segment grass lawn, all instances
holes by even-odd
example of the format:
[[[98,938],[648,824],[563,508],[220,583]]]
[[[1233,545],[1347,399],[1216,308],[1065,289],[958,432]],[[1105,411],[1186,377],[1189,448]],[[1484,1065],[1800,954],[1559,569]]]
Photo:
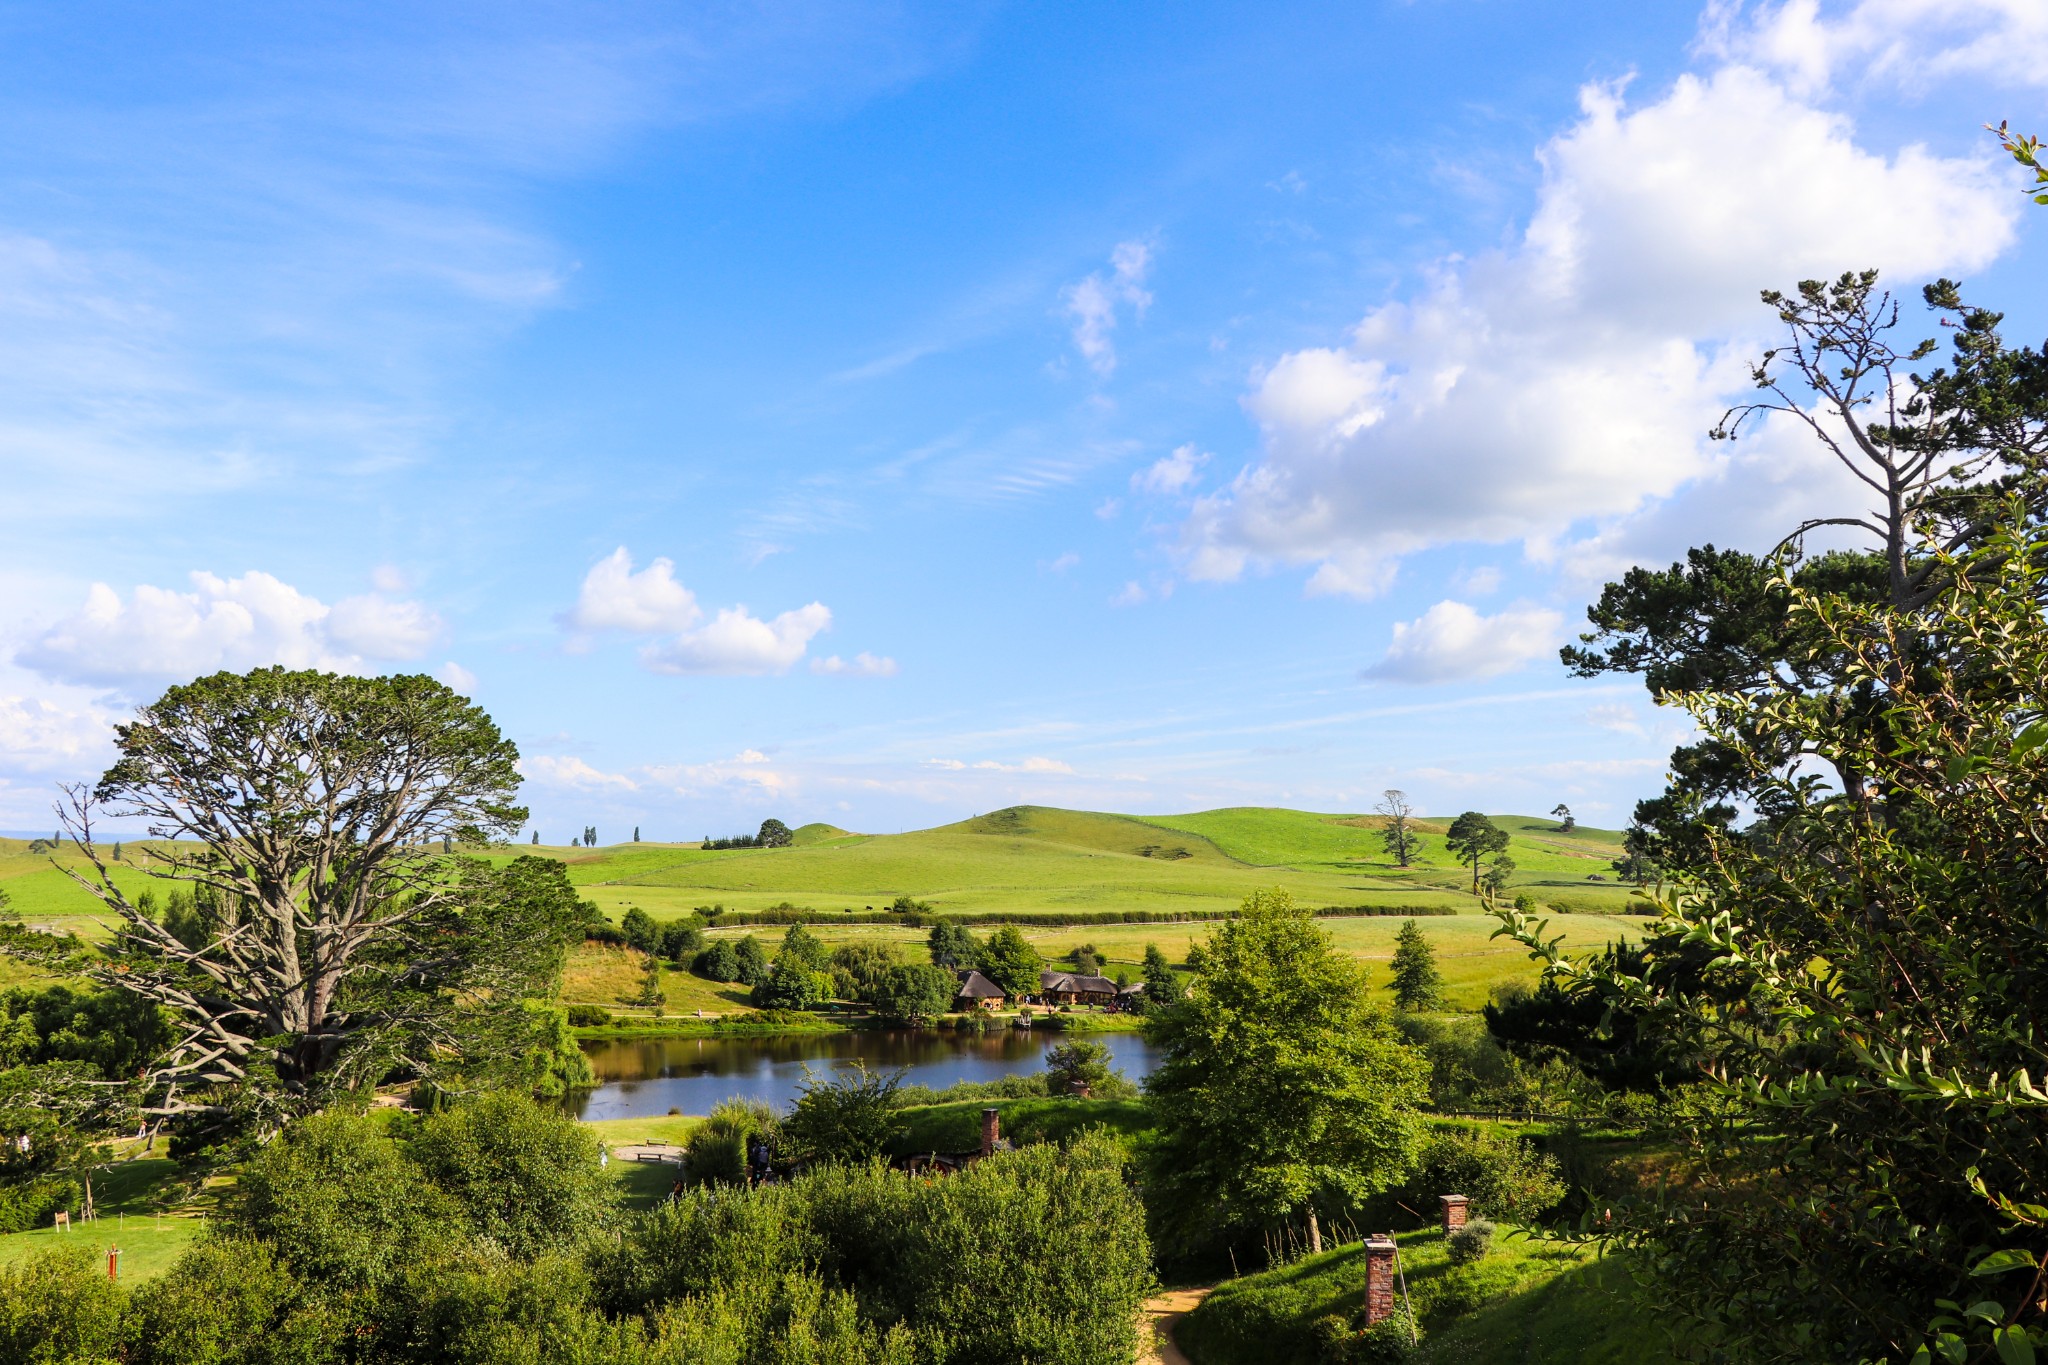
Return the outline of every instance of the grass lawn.
[[[1667,1365],[1677,1360],[1654,1324],[1635,1308],[1626,1275],[1617,1263],[1599,1261],[1588,1247],[1500,1235],[1485,1258],[1461,1267],[1450,1264],[1441,1234],[1433,1230],[1399,1234],[1402,1268],[1424,1338],[1419,1360],[1435,1365],[1508,1362],[1530,1365]],[[1329,1313],[1355,1319],[1363,1304],[1366,1270],[1362,1244],[1354,1243],[1221,1285],[1182,1323],[1175,1337],[1196,1365],[1262,1365],[1269,1360],[1317,1359],[1313,1323]]]
[[[698,1116],[652,1116],[637,1118],[625,1118],[585,1122],[584,1126],[590,1129],[608,1146],[666,1143],[679,1146],[685,1143],[690,1132],[704,1120]]]
[[[0,1237],[0,1264],[12,1264],[36,1252],[57,1247],[83,1246],[92,1250],[97,1261],[103,1265],[109,1245],[121,1247],[120,1279],[130,1282],[149,1278],[165,1270],[204,1233],[206,1219],[191,1215],[138,1216],[128,1217],[108,1214],[89,1224],[80,1224],[71,1232],[45,1228]]]
[[[961,1101],[899,1110],[904,1129],[891,1141],[887,1150],[896,1155],[969,1152],[979,1148],[982,1110],[993,1107],[1000,1111],[1001,1134],[1019,1145],[1060,1141],[1086,1128],[1101,1125],[1122,1133],[1135,1133],[1151,1126],[1149,1118],[1140,1101],[1027,1098]]]

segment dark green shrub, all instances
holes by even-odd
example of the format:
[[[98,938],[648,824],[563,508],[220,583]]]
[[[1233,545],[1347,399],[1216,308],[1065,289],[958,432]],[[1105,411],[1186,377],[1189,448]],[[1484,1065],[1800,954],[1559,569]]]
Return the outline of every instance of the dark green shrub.
[[[762,1102],[733,1099],[718,1103],[704,1122],[692,1130],[687,1141],[684,1162],[687,1177],[697,1183],[741,1183],[747,1176],[748,1141],[757,1137],[773,1146],[778,1135],[779,1119],[773,1108]]]
[[[799,1099],[781,1126],[782,1142],[794,1156],[820,1161],[865,1162],[882,1154],[898,1124],[894,1112],[898,1106],[896,1093],[905,1072],[874,1073],[859,1061],[824,1079],[806,1069]]]
[[[550,1249],[565,1247],[589,1235],[615,1202],[617,1188],[599,1165],[599,1142],[591,1131],[559,1110],[543,1107],[521,1094],[498,1091],[427,1118],[407,1148],[428,1178],[457,1201],[474,1232],[495,1242],[514,1258],[531,1259]]]
[[[613,1018],[609,1011],[598,1005],[579,1004],[569,1006],[567,1010],[568,1022],[575,1027],[601,1027],[609,1025]]]
[[[331,1113],[295,1122],[244,1166],[221,1204],[217,1225],[224,1234],[271,1242],[284,1265],[307,1283],[339,1291],[374,1289],[465,1229],[460,1205],[432,1185],[381,1126],[365,1116]]]
[[[186,1252],[167,1272],[141,1285],[132,1296],[131,1359],[139,1365],[260,1365],[283,1357],[268,1348],[277,1326],[298,1297],[299,1287],[266,1244],[224,1237],[205,1240]]]
[[[86,1246],[41,1250],[20,1263],[0,1268],[0,1360],[10,1365],[86,1365],[117,1359],[123,1343],[124,1292],[107,1279],[100,1257]]]
[[[1521,1222],[1536,1219],[1557,1205],[1566,1191],[1556,1160],[1521,1139],[1495,1130],[1444,1126],[1434,1129],[1423,1142],[1417,1173],[1406,1183],[1403,1199],[1412,1208],[1433,1210],[1440,1194],[1467,1194],[1472,1212]]]

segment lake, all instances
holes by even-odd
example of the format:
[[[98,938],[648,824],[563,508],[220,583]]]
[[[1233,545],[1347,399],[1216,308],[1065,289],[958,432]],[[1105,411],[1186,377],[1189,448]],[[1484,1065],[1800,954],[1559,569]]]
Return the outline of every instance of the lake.
[[[602,1083],[571,1104],[579,1118],[594,1120],[666,1115],[672,1107],[688,1115],[704,1115],[720,1100],[735,1097],[763,1100],[785,1108],[797,1097],[807,1063],[817,1074],[859,1059],[875,1070],[906,1069],[905,1083],[940,1089],[961,1081],[986,1081],[1044,1070],[1043,1053],[1064,1039],[1060,1032],[1012,1030],[980,1035],[930,1030],[871,1030],[763,1037],[655,1038],[589,1041],[584,1049]],[[1153,1067],[1153,1049],[1136,1033],[1079,1034],[1110,1048],[1112,1066],[1134,1081],[1142,1079]]]

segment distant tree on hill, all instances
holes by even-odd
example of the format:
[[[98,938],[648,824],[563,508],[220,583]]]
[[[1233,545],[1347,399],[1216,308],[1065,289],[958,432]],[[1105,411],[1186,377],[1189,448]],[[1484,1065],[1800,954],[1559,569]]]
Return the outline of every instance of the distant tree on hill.
[[[755,840],[757,846],[765,848],[787,847],[793,844],[794,838],[792,831],[780,820],[771,818],[762,823]]]
[[[1442,1005],[1442,979],[1437,967],[1433,948],[1413,918],[1405,921],[1396,938],[1396,949],[1391,962],[1391,984],[1398,1008],[1417,1012],[1438,1008]]]
[[[692,924],[680,922],[671,922],[662,929],[658,954],[681,965],[688,964],[702,948],[704,940],[702,930]]]
[[[1466,811],[1453,822],[1446,837],[1446,847],[1453,855],[1472,866],[1473,894],[1478,895],[1481,885],[1480,864],[1489,857],[1505,850],[1510,842],[1507,833],[1501,830],[1484,814],[1476,811]]]
[[[928,938],[928,947],[934,965],[952,969],[974,968],[982,959],[982,943],[969,929],[953,920],[945,919],[933,925]]]
[[[112,856],[113,861],[123,861],[123,844],[118,841],[113,845]]]
[[[1552,809],[1551,815],[1560,819],[1559,833],[1572,833],[1576,827],[1575,818],[1567,804],[1561,803]]]
[[[620,922],[620,928],[628,945],[643,952],[655,955],[661,943],[661,929],[645,911],[633,906],[626,911]]]
[[[538,846],[539,842],[539,837],[537,829],[532,834],[530,843],[534,846]]]
[[[1504,853],[1494,858],[1481,880],[1485,889],[1497,895],[1504,893],[1507,887],[1509,878],[1517,866],[1511,857]]]
[[[1017,927],[1006,925],[996,930],[982,948],[979,967],[983,975],[1013,997],[1036,993],[1041,988],[1040,976],[1045,967],[1044,958],[1024,939]]]
[[[735,950],[738,967],[738,980],[750,986],[757,985],[768,977],[770,966],[768,954],[759,939],[750,935],[740,940]]]
[[[634,826],[632,834],[632,842],[636,843],[641,842],[639,826]]]
[[[1143,960],[1146,1006],[1148,1012],[1178,1003],[1184,992],[1180,978],[1173,970],[1167,958],[1158,945],[1147,943]]]
[[[693,964],[693,971],[715,982],[728,983],[739,981],[741,968],[736,947],[730,939],[722,938],[713,942],[700,953]]]
[[[1408,867],[1419,848],[1419,839],[1412,828],[1413,809],[1404,793],[1396,788],[1384,791],[1382,800],[1374,810],[1386,818],[1386,823],[1381,832],[1381,839],[1386,852],[1393,856],[1400,867]]]

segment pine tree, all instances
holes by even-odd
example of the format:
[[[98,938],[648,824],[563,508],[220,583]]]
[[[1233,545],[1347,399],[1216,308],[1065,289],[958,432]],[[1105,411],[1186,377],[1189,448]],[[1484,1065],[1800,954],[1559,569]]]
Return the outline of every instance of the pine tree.
[[[1404,1010],[1419,1011],[1440,1008],[1442,1004],[1442,980],[1436,964],[1434,950],[1413,918],[1405,921],[1397,935],[1396,948],[1391,964],[1392,983],[1397,1005]]]
[[[1156,944],[1148,944],[1144,953],[1142,970],[1145,982],[1146,1005],[1148,1009],[1163,1008],[1177,1003],[1184,995],[1184,988],[1165,955]]]
[[[634,826],[632,836],[632,842],[636,843],[640,842],[640,834],[639,827]]]

